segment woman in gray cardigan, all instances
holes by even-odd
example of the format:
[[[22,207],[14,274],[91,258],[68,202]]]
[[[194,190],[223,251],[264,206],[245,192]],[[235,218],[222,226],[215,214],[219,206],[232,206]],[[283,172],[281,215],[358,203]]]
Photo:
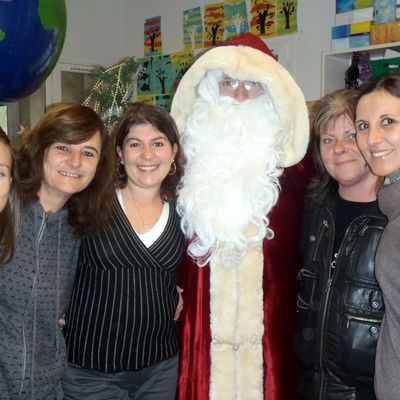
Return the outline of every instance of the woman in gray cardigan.
[[[0,268],[0,394],[2,400],[29,399],[63,399],[60,380],[65,364],[65,342],[57,322],[65,311],[70,298],[80,242],[78,238],[93,235],[107,221],[113,194],[112,180],[113,160],[109,138],[102,122],[95,112],[89,108],[74,104],[59,104],[48,111],[33,130],[23,133],[21,148],[17,157],[18,174],[20,179],[22,204],[21,227],[18,233],[13,257]]]
[[[400,75],[388,75],[378,80],[367,83],[362,86],[356,112],[356,119],[357,141],[363,155],[374,173],[385,178],[384,184],[378,195],[378,200],[381,211],[388,217],[388,223],[382,235],[376,256],[376,276],[382,291],[385,304],[385,313],[378,343],[375,367],[375,390],[378,400],[399,400],[400,386],[399,372],[400,366],[400,279],[399,271],[400,263],[400,248],[399,244],[400,230]]]

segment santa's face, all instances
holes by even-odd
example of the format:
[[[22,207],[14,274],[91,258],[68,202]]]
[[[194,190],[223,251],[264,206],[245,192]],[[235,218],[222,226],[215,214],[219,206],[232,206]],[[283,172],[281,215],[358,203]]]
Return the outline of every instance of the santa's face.
[[[219,96],[228,96],[233,98],[241,102],[245,101],[245,100],[258,98],[263,92],[261,84],[257,82],[251,81],[241,81],[230,77],[225,75],[218,83],[219,91]]]

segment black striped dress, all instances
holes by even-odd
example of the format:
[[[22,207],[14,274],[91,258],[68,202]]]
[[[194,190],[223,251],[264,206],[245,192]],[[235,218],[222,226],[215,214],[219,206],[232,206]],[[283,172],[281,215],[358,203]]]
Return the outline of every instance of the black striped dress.
[[[130,224],[118,201],[115,202],[113,226],[103,231],[98,237],[84,240],[81,248],[71,305],[68,315],[68,327],[66,336],[69,362],[85,368],[110,373],[125,371],[135,371],[171,357],[178,352],[176,323],[173,319],[178,300],[176,273],[184,251],[184,238],[180,228],[180,220],[172,203],[166,227],[158,239],[147,249]]]

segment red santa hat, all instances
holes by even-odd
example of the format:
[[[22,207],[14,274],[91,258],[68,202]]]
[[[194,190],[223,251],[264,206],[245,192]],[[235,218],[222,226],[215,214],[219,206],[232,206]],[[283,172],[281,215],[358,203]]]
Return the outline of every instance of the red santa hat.
[[[247,32],[221,45],[210,50],[197,59],[184,75],[179,84],[172,103],[171,114],[175,120],[181,134],[185,131],[187,118],[192,112],[192,108],[197,96],[197,86],[210,69],[220,69],[227,75],[235,79],[259,82],[267,87],[282,125],[282,132],[288,136],[282,156],[279,163],[281,167],[288,167],[300,161],[305,155],[309,139],[309,123],[307,107],[303,94],[298,86],[287,70],[274,59],[271,51],[262,39],[252,34]]]
[[[246,32],[222,44],[222,46],[247,46],[259,50],[268,55],[275,58],[272,52],[264,41],[257,36],[249,32]]]

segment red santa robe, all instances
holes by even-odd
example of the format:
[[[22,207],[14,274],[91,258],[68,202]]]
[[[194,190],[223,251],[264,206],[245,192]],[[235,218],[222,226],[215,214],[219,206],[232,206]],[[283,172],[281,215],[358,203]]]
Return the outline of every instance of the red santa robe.
[[[270,226],[274,232],[274,238],[263,242],[264,265],[263,276],[264,323],[263,348],[264,372],[264,399],[273,400],[298,400],[297,384],[299,368],[298,361],[293,348],[293,336],[295,324],[297,289],[297,275],[300,265],[299,242],[299,232],[303,207],[304,189],[310,175],[311,166],[309,161],[304,161],[286,169],[280,181],[282,189],[277,203],[270,215]],[[187,255],[179,271],[179,284],[184,290],[184,309],[180,317],[180,365],[177,400],[205,400],[209,399],[210,383],[210,345],[211,341],[210,324],[210,270],[208,265],[201,269]]]
[[[286,137],[279,155],[278,166],[286,169],[281,179],[282,190],[277,204],[270,214],[270,226],[275,234],[274,239],[256,242],[246,251],[237,268],[226,268],[217,248],[211,256],[210,267],[199,268],[188,256],[180,269],[180,284],[184,289],[184,310],[180,318],[181,330],[180,370],[178,396],[182,400],[195,400],[274,399],[295,400],[297,395],[297,361],[293,351],[293,331],[295,322],[296,278],[300,263],[298,251],[298,235],[302,211],[304,188],[308,174],[304,164],[297,164],[306,152],[309,135],[309,126],[307,108],[303,94],[287,70],[271,57],[271,52],[261,39],[247,32],[225,46],[212,49],[200,57],[187,71],[180,82],[172,103],[171,112],[180,133],[185,136],[188,118],[192,115],[194,103],[198,95],[198,86],[209,70],[218,69],[231,78],[259,83],[266,88],[266,94],[271,100],[280,123],[281,133]],[[248,237],[255,237],[254,226],[248,225],[242,233]]]

